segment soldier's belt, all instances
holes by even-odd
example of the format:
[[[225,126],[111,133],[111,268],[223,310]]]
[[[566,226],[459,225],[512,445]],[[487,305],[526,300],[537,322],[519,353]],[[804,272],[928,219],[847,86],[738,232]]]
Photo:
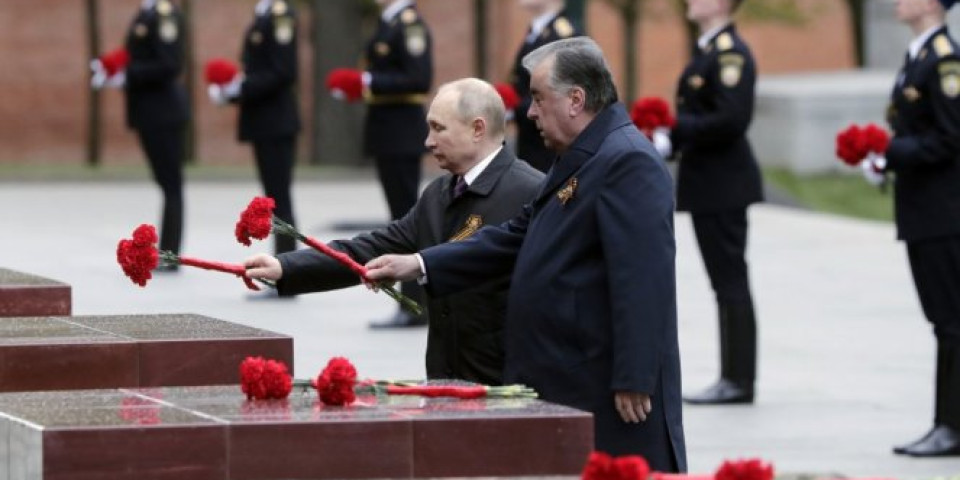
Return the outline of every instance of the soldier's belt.
[[[365,96],[365,102],[370,105],[403,105],[407,104],[414,105],[421,105],[427,102],[427,94],[382,94],[380,95],[369,95]]]

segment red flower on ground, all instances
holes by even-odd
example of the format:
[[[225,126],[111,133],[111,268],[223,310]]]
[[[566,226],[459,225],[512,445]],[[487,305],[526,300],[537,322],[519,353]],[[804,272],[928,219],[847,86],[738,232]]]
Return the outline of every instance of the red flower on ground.
[[[229,60],[221,58],[216,58],[207,62],[205,66],[205,77],[208,84],[224,85],[231,82],[239,72],[238,66],[233,62]]]
[[[117,260],[126,276],[143,288],[152,277],[152,272],[159,263],[159,254],[155,245],[158,240],[155,228],[151,225],[142,224],[134,231],[132,239],[123,239],[119,241],[116,254]]]
[[[325,405],[334,405],[339,406],[351,404],[356,399],[354,388],[357,382],[357,373],[355,367],[345,357],[333,357],[320,374],[312,383],[318,392],[320,399]]]
[[[520,103],[520,98],[513,86],[508,83],[499,83],[494,86],[497,92],[500,96],[507,110],[514,110]]]
[[[885,130],[872,123],[862,128],[862,132],[864,139],[864,143],[868,152],[872,152],[880,155],[884,155],[889,144],[889,136]]]
[[[272,198],[266,197],[255,197],[241,214],[240,220],[236,223],[235,230],[235,236],[240,243],[246,246],[251,246],[251,239],[256,239],[261,240],[267,237],[271,232],[273,211],[275,207],[275,202]]]
[[[676,120],[671,113],[668,102],[662,98],[658,97],[645,97],[634,102],[631,111],[631,119],[637,128],[646,133],[662,127],[671,128],[675,126]]]
[[[99,57],[100,62],[108,76],[111,76],[126,68],[129,63],[130,57],[126,49],[122,48],[119,48],[104,54]]]
[[[856,125],[850,125],[847,129],[843,130],[837,134],[836,141],[836,155],[845,163],[851,166],[857,166],[866,156],[868,152],[868,147],[866,138],[863,129]]]
[[[774,477],[774,470],[772,465],[764,462],[759,459],[746,459],[748,460],[725,461],[720,467],[715,474],[715,480],[772,480]]]
[[[248,399],[262,400],[267,399],[286,399],[292,389],[292,379],[287,367],[283,362],[264,358],[259,357],[247,357],[240,365],[240,374],[241,390],[246,394]]]
[[[649,477],[650,471],[649,466],[643,457],[634,455],[615,458],[604,452],[595,451],[590,454],[587,463],[582,473],[582,480],[645,480]]]

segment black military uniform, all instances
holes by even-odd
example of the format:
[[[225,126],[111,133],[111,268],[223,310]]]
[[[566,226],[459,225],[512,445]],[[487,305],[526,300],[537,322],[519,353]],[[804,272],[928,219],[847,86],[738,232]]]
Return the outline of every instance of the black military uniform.
[[[432,82],[432,41],[427,25],[413,4],[401,10],[388,21],[381,18],[376,31],[366,47],[366,70],[370,76],[370,82],[363,92],[368,108],[365,124],[364,139],[365,152],[375,158],[379,178],[386,197],[392,220],[401,219],[417,202],[421,170],[421,157],[425,151],[424,142],[428,134],[425,111],[423,105]],[[386,322],[371,324],[375,327],[386,327],[424,324],[424,319],[414,319],[402,312]],[[423,299],[422,289],[414,282],[403,282],[402,293],[418,301]]]
[[[460,197],[453,198],[455,177],[449,173],[431,182],[416,205],[402,219],[395,221],[385,228],[347,240],[331,242],[334,248],[348,253],[361,264],[383,254],[409,254],[430,246],[466,238],[483,225],[501,223],[518,214],[522,206],[535,196],[543,175],[504,148]],[[430,321],[426,359],[426,370],[429,378],[456,378],[493,385],[501,384],[504,358],[502,335],[509,279],[504,277],[467,292],[436,298],[430,298],[427,307]],[[283,268],[283,277],[277,284],[282,295],[330,290],[359,284],[357,275],[327,257],[312,250],[303,250],[278,256]]]
[[[128,31],[125,47],[130,57],[125,73],[125,89],[127,125],[136,131],[151,168],[153,176],[163,192],[163,207],[159,248],[164,250],[180,252],[184,213],[183,184],[182,170],[185,153],[185,126],[188,119],[188,112],[186,92],[179,79],[183,67],[182,22],[180,11],[168,0],[159,0],[151,4],[145,4],[137,13]]]
[[[933,325],[938,344],[934,428],[919,441],[895,449],[896,453],[918,456],[960,455],[960,58],[958,46],[943,27],[930,36],[916,57],[907,60],[896,83],[888,113],[894,136],[886,152],[887,170],[895,172],[895,209],[898,238],[905,241],[913,277],[925,316]]]
[[[276,201],[275,215],[294,225],[291,189],[295,152],[295,140],[301,126],[294,90],[298,72],[296,15],[289,0],[272,0],[256,12],[253,24],[246,30],[242,56],[244,78],[239,97],[234,100],[239,103],[239,141],[253,143],[255,158],[264,193]],[[275,238],[275,252],[280,253],[295,250],[295,240],[278,234]]]
[[[516,147],[518,157],[523,159],[539,170],[545,172],[552,166],[556,153],[546,148],[542,137],[534,121],[530,120],[527,115],[532,99],[530,92],[530,74],[522,65],[522,59],[531,52],[542,46],[560,39],[584,34],[570,22],[565,13],[562,11],[546,25],[538,35],[531,37],[531,31],[527,35],[516,56],[510,79],[510,82],[520,98],[520,102],[514,111],[514,119],[517,131]]]
[[[731,25],[721,30],[704,48],[698,50],[680,78],[677,96],[677,124],[670,137],[679,157],[678,210],[691,212],[698,245],[718,303],[721,362],[721,380],[702,394],[684,397],[690,403],[743,403],[752,401],[756,366],[756,325],[745,257],[747,237],[747,206],[762,200],[762,181],[760,172],[746,135],[753,114],[756,67],[750,51]]]

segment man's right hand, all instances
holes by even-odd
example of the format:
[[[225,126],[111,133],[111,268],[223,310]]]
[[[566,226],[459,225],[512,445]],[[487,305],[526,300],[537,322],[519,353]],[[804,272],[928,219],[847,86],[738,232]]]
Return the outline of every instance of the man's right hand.
[[[419,278],[423,273],[420,268],[420,264],[415,255],[385,255],[369,261],[365,266],[368,269],[367,276],[370,280],[376,282],[385,281],[389,282],[394,281],[404,281],[413,280]]]
[[[246,269],[247,276],[251,278],[275,281],[280,280],[283,274],[281,263],[276,257],[266,254],[258,254],[245,260],[243,264]]]

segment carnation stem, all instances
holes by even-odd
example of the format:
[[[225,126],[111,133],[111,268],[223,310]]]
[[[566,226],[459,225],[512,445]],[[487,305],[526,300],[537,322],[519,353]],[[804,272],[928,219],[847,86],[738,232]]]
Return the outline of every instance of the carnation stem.
[[[361,265],[344,253],[333,249],[311,237],[304,235],[291,225],[274,215],[271,219],[274,233],[288,236],[296,239],[330,257],[359,275],[364,282],[374,284],[378,290],[381,290],[401,305],[402,308],[417,316],[423,313],[422,307],[415,301],[404,295],[392,286],[385,283],[370,282],[367,276],[366,268]]]

